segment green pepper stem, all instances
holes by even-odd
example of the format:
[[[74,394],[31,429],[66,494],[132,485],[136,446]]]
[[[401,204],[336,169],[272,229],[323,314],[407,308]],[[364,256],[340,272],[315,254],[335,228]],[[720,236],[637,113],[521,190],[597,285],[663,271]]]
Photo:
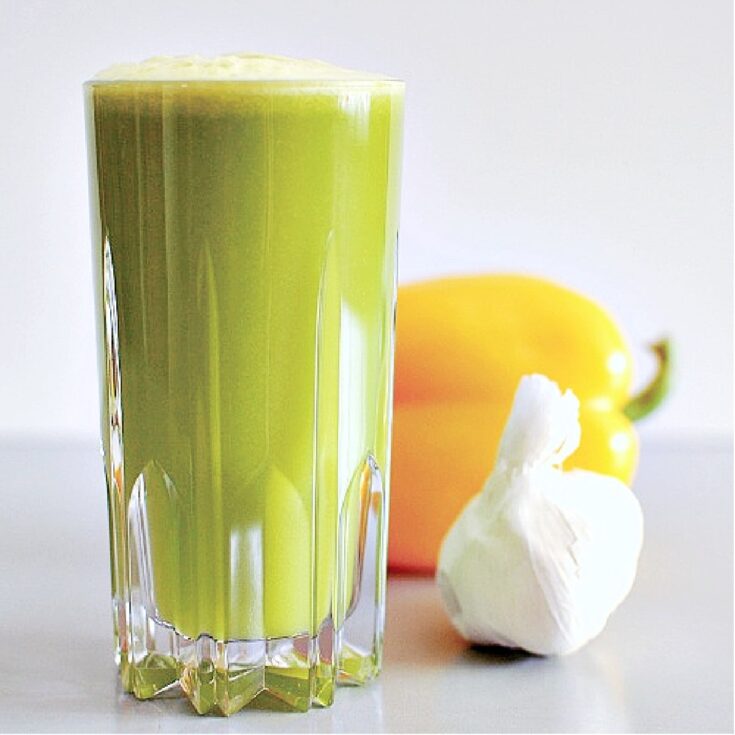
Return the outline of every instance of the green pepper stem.
[[[664,401],[671,387],[672,371],[672,346],[667,337],[649,346],[657,358],[658,365],[656,373],[650,384],[628,402],[623,409],[623,413],[632,421],[638,421],[652,412]]]

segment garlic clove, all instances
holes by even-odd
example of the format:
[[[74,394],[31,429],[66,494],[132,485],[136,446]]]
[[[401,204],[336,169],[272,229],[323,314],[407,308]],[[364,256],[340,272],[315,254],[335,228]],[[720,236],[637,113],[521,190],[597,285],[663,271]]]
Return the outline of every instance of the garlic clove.
[[[614,478],[580,470],[564,473],[555,466],[579,444],[578,399],[568,390],[564,395],[554,383],[541,375],[522,378],[499,450],[498,461],[482,492],[470,501],[448,533],[441,547],[437,578],[447,612],[458,631],[469,641],[520,648],[539,654],[571,653],[602,631],[609,615],[628,593],[633,583],[643,535],[642,514],[637,499],[623,483]]]

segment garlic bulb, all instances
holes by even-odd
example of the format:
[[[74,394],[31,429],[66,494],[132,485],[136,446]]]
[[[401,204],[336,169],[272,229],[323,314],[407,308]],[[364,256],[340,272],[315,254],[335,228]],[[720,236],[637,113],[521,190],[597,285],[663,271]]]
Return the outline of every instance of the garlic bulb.
[[[563,395],[556,384],[540,374],[522,377],[500,445],[496,465],[483,490],[470,501],[443,540],[436,577],[450,618],[462,636],[473,642],[520,648],[538,654],[563,654],[575,651],[602,631],[611,612],[623,601],[633,584],[643,536],[643,520],[639,503],[629,488],[616,478],[581,470],[563,472],[559,466],[580,445],[579,402],[569,389]]]

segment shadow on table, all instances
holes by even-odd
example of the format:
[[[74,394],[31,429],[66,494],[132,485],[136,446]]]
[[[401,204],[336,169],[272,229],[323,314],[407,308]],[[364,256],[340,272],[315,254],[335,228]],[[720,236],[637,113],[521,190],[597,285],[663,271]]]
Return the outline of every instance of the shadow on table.
[[[465,663],[485,666],[489,665],[502,666],[508,666],[529,661],[542,660],[544,658],[518,649],[512,649],[496,645],[467,644],[467,648],[461,653],[459,658]]]

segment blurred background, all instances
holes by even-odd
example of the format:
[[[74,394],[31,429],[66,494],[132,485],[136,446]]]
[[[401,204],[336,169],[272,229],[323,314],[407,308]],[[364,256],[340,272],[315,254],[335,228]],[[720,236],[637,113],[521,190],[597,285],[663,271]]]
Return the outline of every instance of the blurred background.
[[[439,2],[373,0],[369,3],[284,0],[155,0],[0,0],[0,63],[3,69],[0,135],[0,437],[54,436],[92,441],[97,435],[97,395],[82,82],[112,62],[140,60],[155,54],[213,54],[245,50],[324,59],[343,66],[386,72],[408,82],[399,279],[406,282],[438,275],[515,270],[542,275],[582,291],[608,307],[626,331],[637,359],[637,383],[646,383],[654,367],[644,345],[669,333],[677,350],[676,386],[668,403],[640,427],[645,437],[728,441],[732,431],[733,314],[732,181],[732,4],[727,0],[699,3],[681,0],[532,2],[527,0]]]

